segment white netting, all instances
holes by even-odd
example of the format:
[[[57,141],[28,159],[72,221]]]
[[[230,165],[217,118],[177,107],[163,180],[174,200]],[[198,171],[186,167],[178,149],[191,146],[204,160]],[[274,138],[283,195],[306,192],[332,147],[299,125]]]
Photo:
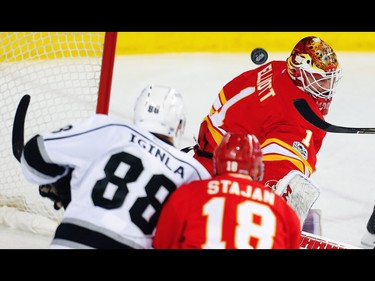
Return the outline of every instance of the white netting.
[[[24,94],[29,94],[31,99],[25,122],[25,141],[37,133],[49,131],[86,117],[94,113],[96,109],[105,33],[101,32],[0,32],[0,137],[0,206],[13,207],[25,213],[39,215],[58,223],[64,211],[55,211],[51,200],[41,197],[38,192],[38,187],[27,182],[23,178],[19,164],[12,154],[11,138],[14,115],[19,101]]]

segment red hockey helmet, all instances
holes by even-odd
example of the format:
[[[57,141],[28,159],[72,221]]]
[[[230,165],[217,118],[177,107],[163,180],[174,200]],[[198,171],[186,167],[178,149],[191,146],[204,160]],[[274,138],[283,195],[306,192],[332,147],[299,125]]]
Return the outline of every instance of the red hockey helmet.
[[[298,42],[287,59],[287,66],[289,75],[297,86],[312,96],[320,109],[323,115],[327,114],[334,93],[337,85],[342,76],[342,72],[335,53],[330,46],[318,37],[310,36],[304,38]]]
[[[213,167],[214,175],[220,175],[228,172],[245,174],[251,176],[254,181],[262,181],[264,171],[262,159],[263,157],[259,142],[255,135],[240,133],[227,133],[214,151],[213,156]]]

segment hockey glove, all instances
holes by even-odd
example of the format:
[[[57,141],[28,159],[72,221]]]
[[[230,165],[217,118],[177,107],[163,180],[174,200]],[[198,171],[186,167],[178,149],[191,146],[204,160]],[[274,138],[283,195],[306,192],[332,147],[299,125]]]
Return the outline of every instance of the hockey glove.
[[[71,200],[71,197],[70,182],[72,174],[72,169],[66,176],[53,183],[39,186],[39,194],[43,197],[44,197],[48,198],[54,202],[54,209],[58,210],[63,207],[65,210]]]

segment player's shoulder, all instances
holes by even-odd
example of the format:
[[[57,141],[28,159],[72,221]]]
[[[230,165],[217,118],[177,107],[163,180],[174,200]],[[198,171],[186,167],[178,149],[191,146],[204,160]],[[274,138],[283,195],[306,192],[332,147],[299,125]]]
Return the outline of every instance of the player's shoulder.
[[[270,61],[267,65],[264,65],[264,70],[266,67],[269,71],[273,70],[271,71],[276,74],[281,74],[285,72],[287,68],[287,64],[286,61],[282,60],[272,60],[274,61]]]
[[[271,61],[270,61],[257,67],[258,68],[254,69],[260,71],[258,70],[273,68],[271,69],[285,68],[287,66],[286,61],[282,60],[273,60]]]
[[[273,60],[261,65],[256,67],[257,68],[250,69],[241,73],[241,74],[237,76],[237,78],[246,77],[247,79],[253,75],[258,78],[259,73],[264,73],[264,75],[269,75],[269,72],[280,72],[284,69],[286,69],[286,61],[278,60]]]
[[[272,60],[274,61],[271,61],[268,63],[274,65],[272,66],[281,67],[286,67],[287,65],[286,60]]]
[[[58,133],[60,137],[64,135],[68,135],[91,131],[91,130],[95,130],[99,128],[105,127],[111,124],[117,123],[111,118],[107,115],[103,114],[93,114],[86,118],[78,120],[74,122],[68,124],[63,127],[53,131],[45,133],[44,136],[46,138],[52,138],[57,137]]]
[[[96,127],[100,126],[111,125],[123,125],[131,127],[135,126],[129,121],[120,119],[110,116],[106,114],[101,114],[97,113],[89,117],[85,122],[88,126]]]

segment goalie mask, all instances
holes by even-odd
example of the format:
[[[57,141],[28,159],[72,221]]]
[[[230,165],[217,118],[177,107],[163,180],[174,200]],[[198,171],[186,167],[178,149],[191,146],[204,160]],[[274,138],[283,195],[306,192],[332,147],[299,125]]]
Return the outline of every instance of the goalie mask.
[[[342,76],[342,72],[335,53],[331,47],[318,37],[310,36],[299,41],[293,49],[291,54],[287,59],[287,66],[289,75],[296,85],[304,91],[310,94],[314,99],[323,115],[327,114],[338,83]]]
[[[173,88],[166,86],[151,84],[144,88],[138,98],[137,98],[134,110],[134,124],[151,132],[152,133],[160,134],[172,138],[175,146],[177,146],[184,131],[186,122],[186,118],[184,112],[183,100],[182,95]]]
[[[239,173],[249,175],[256,181],[260,181],[263,179],[264,165],[262,161],[263,156],[259,142],[255,135],[238,133],[227,133],[214,151],[213,156],[213,167],[214,175],[220,175],[224,173]]]

